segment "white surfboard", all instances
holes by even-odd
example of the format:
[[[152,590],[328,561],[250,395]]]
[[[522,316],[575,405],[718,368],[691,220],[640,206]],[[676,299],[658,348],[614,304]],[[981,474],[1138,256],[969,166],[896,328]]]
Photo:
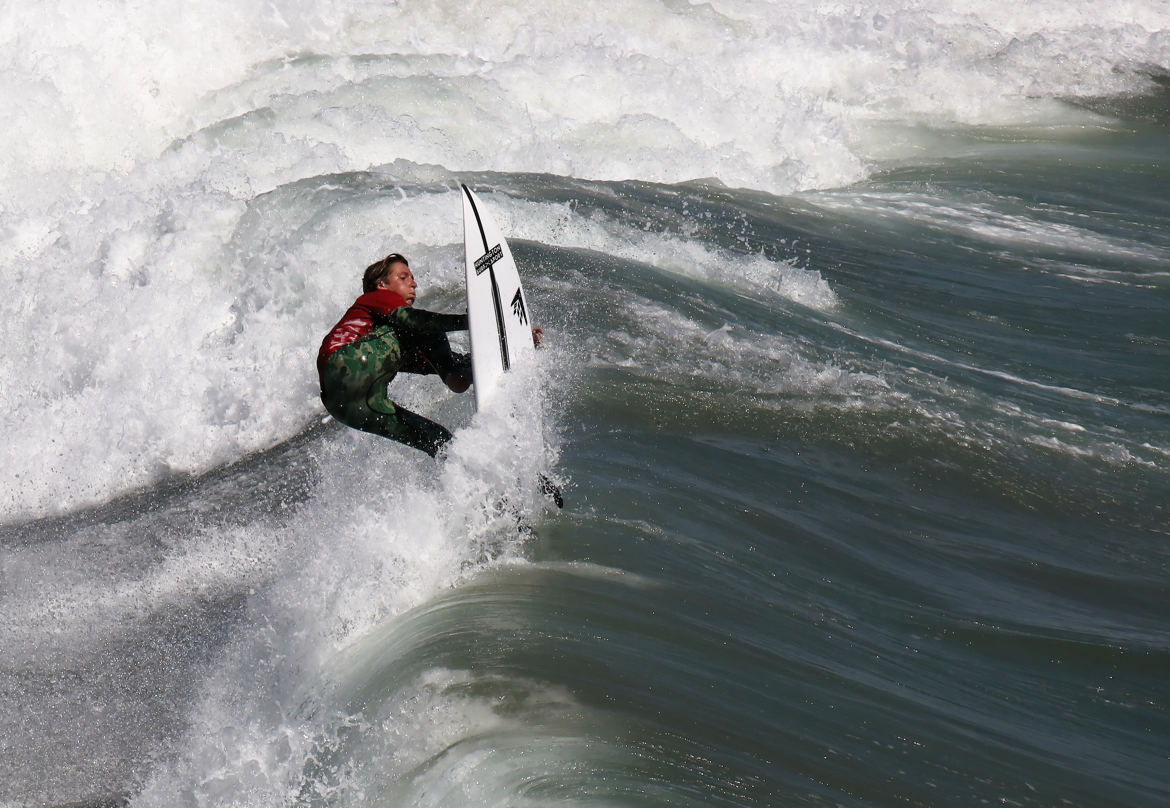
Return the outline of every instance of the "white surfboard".
[[[497,225],[467,185],[462,185],[466,263],[466,282],[472,367],[477,408],[482,409],[491,401],[498,389],[502,374],[535,361],[529,310],[516,266],[507,243]]]

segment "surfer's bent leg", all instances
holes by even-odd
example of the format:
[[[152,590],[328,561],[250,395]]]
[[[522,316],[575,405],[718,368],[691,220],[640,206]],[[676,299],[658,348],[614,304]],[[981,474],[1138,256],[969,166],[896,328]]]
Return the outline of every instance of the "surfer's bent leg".
[[[366,402],[369,414],[364,418],[360,429],[384,436],[421,450],[434,457],[440,448],[452,438],[452,434],[442,426],[393,402],[386,394],[386,386],[391,378],[392,376],[377,379],[369,389]]]
[[[402,360],[399,366],[400,371],[421,374],[437,374],[449,387],[457,392],[463,392],[471,383],[471,364],[469,355],[453,352],[446,332],[468,328],[467,315],[442,314],[408,307],[401,307],[392,313],[390,321],[402,347]]]
[[[402,346],[403,354],[399,370],[405,372],[420,374],[437,374],[445,381],[453,375],[470,373],[471,366],[470,355],[454,352],[445,333],[425,335],[399,335],[399,340]]]
[[[402,349],[390,328],[384,327],[375,330],[370,336],[341,348],[329,357],[323,376],[322,400],[326,408],[336,419],[350,427],[382,436],[421,450],[434,457],[441,446],[451,439],[451,433],[439,424],[395,404],[386,394],[387,385],[397,373],[402,359]]]

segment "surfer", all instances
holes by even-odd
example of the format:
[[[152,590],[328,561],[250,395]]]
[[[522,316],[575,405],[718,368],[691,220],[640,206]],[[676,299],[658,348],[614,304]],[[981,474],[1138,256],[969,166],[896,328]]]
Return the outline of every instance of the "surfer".
[[[363,274],[363,293],[323,339],[317,359],[323,404],[331,415],[346,426],[387,437],[435,456],[440,448],[453,437],[446,428],[389,400],[386,387],[398,372],[437,374],[451,391],[461,394],[472,384],[470,357],[452,350],[446,333],[469,328],[467,314],[443,314],[413,308],[417,286],[406,257],[394,252],[368,267]]]

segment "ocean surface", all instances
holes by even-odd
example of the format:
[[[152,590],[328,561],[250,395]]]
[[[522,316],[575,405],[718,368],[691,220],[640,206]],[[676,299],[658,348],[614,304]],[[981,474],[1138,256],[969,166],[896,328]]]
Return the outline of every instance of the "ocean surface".
[[[986,0],[516,2],[206,1],[87,4],[59,0],[0,10],[0,273],[0,613],[0,806],[573,806],[1166,806],[1170,799],[1170,6],[1163,0]],[[443,462],[327,420],[317,395],[314,356],[322,336],[358,293],[361,268],[392,250],[411,256],[423,308],[458,312],[463,306],[460,182],[472,186],[508,234],[546,343],[537,369],[511,377],[500,411],[482,413],[429,377],[395,379],[395,399],[450,426],[457,436]],[[564,487],[563,511],[539,494],[540,473]]]

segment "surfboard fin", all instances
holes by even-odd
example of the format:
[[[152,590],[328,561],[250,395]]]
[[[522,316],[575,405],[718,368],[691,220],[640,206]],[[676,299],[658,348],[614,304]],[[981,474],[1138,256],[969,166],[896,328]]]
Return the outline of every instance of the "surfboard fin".
[[[540,474],[539,477],[541,492],[550,498],[560,510],[564,508],[564,502],[561,488],[554,483],[544,474]]]

